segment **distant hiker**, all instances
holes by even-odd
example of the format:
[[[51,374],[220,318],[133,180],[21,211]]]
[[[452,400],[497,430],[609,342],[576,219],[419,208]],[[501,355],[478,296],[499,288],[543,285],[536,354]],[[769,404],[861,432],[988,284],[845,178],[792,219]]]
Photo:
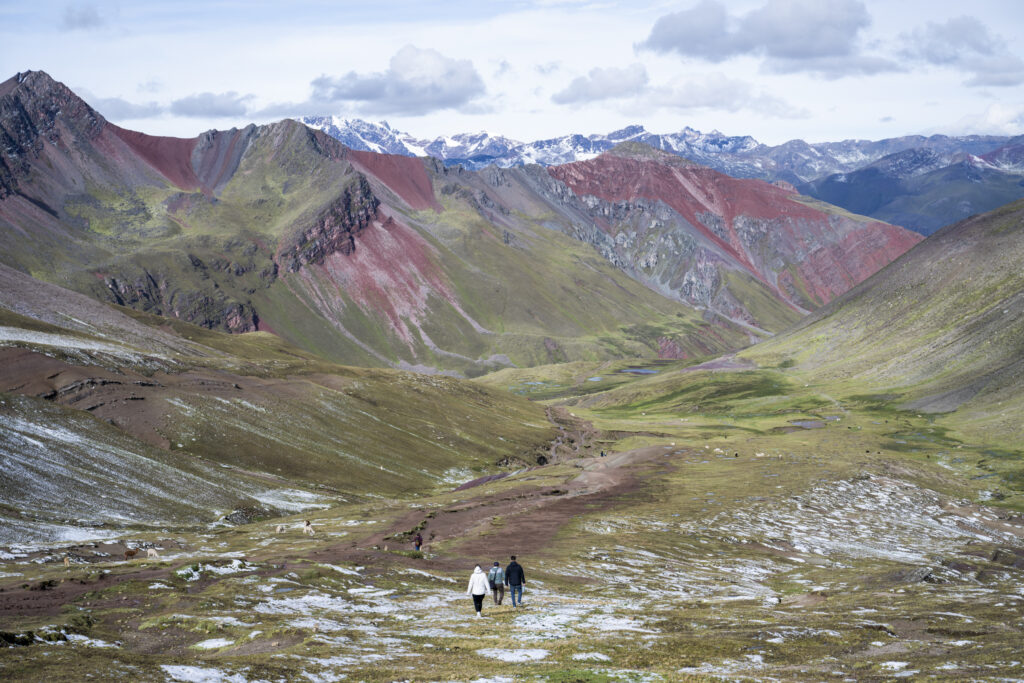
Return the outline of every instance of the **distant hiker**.
[[[482,609],[483,599],[490,589],[486,575],[478,564],[474,570],[470,578],[467,591],[467,594],[472,596],[477,617],[480,618]]]
[[[606,454],[604,450],[603,449],[600,453],[600,457],[606,457]]]
[[[509,586],[513,608],[522,604],[522,594],[525,583],[525,574],[523,568],[516,561],[516,556],[512,554],[511,559],[505,570],[505,585]]]
[[[504,597],[504,582],[505,574],[501,567],[499,562],[495,561],[488,573],[488,578],[492,592],[495,605],[501,605]]]
[[[417,533],[413,540],[414,548],[416,551],[420,551],[423,543],[423,539],[421,534]]]

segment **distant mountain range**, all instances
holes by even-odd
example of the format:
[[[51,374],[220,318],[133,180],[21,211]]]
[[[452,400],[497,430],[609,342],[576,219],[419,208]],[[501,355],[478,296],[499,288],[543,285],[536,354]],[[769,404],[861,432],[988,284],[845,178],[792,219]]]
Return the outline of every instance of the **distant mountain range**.
[[[908,227],[927,235],[945,226],[972,215],[984,212],[1024,197],[1024,147],[1018,137],[1007,144],[981,156],[965,153],[950,154],[924,148],[915,148],[892,154],[852,172],[833,174],[797,187],[801,192],[859,213]]]
[[[151,136],[111,125],[69,89],[41,72],[26,72],[0,85],[0,264],[114,304],[230,332],[271,331],[299,347],[336,362],[474,375],[498,368],[573,360],[652,356],[687,358],[730,350],[782,329],[862,280],[919,241],[918,235],[798,195],[789,185],[731,177],[637,142],[627,141],[589,160],[560,166],[487,167],[475,172],[429,159],[359,150],[294,121],[205,133],[192,139]]]
[[[875,141],[857,140],[817,143],[794,140],[775,146],[764,145],[750,136],[728,136],[715,131],[705,133],[689,128],[670,134],[652,133],[637,124],[606,134],[575,134],[525,143],[486,133],[463,134],[424,140],[391,128],[386,122],[377,123],[327,116],[309,116],[298,119],[306,125],[321,130],[354,149],[409,156],[432,156],[447,164],[477,170],[489,165],[509,167],[531,164],[550,166],[589,160],[623,142],[638,142],[688,159],[735,177],[790,182],[802,192],[849,210],[903,226],[924,234],[974,213],[989,210],[1024,195],[1024,138],[999,136],[906,136]],[[973,176],[964,165],[979,169]]]

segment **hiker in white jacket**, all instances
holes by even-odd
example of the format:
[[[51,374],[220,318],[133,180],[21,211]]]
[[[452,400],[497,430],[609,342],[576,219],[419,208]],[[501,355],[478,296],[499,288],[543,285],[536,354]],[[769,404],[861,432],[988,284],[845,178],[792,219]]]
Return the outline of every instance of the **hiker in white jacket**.
[[[470,578],[467,591],[473,598],[477,618],[482,616],[481,612],[484,597],[489,592],[490,588],[487,574],[482,571],[481,567],[477,564]]]

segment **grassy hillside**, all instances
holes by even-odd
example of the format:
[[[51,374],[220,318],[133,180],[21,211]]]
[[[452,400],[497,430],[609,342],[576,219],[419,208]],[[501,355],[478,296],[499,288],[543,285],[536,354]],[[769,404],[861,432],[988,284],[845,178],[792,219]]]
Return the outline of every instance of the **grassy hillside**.
[[[209,523],[237,508],[261,517],[370,496],[416,495],[493,470],[498,462],[532,464],[556,432],[541,408],[521,398],[446,377],[336,366],[265,333],[230,335],[129,310],[132,315],[3,268],[0,300],[0,415],[5,470],[0,483],[1,513],[11,526],[5,540],[58,540],[85,523],[98,529]]]
[[[791,371],[818,385],[834,387],[851,394],[885,394],[891,400],[916,411],[932,414],[968,439],[1019,447],[1018,419],[1022,412],[1021,392],[1024,327],[1024,279],[1019,266],[1024,258],[1024,203],[1019,202],[946,228],[837,301],[809,317],[797,330],[755,347],[742,355],[764,365],[793,364]]]
[[[16,216],[5,236],[26,228],[33,237],[8,244],[5,262],[38,277],[143,312],[181,319],[203,327],[238,332],[266,330],[331,361],[368,366],[389,366],[475,375],[500,367],[568,360],[652,356],[669,347],[676,354],[704,356],[745,345],[750,336],[738,326],[716,315],[704,320],[699,312],[648,289],[599,257],[591,247],[544,226],[547,209],[535,198],[524,213],[487,211],[468,190],[438,192],[437,209],[413,208],[388,185],[420,173],[427,193],[434,193],[430,183],[455,180],[431,178],[419,160],[398,179],[377,177],[334,141],[290,120],[248,131],[238,167],[213,190],[182,189],[152,174],[91,173],[72,191],[48,199],[61,210],[34,220]],[[43,259],[41,236],[59,232],[54,248]],[[81,156],[98,154],[88,146]]]

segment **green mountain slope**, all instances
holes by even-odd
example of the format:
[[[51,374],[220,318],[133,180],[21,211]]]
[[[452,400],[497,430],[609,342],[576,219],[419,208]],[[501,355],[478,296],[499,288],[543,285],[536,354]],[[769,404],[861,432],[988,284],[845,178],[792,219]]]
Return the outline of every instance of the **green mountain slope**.
[[[1021,388],[1024,381],[1024,274],[1019,266],[1024,260],[1024,202],[1017,202],[941,230],[871,278],[811,316],[790,333],[757,346],[742,355],[763,364],[790,363],[817,384],[861,394],[889,394],[905,407],[921,412],[946,413],[941,420],[971,438],[1019,446],[1019,423],[1024,410]]]
[[[4,158],[10,169],[0,193],[0,260],[39,278],[133,309],[231,332],[270,331],[329,360],[367,366],[389,366],[472,375],[501,367],[574,359],[655,356],[664,350],[696,357],[746,345],[751,337],[741,326],[655,294],[597,255],[591,247],[546,226],[552,208],[529,190],[497,207],[479,189],[479,179],[424,160],[352,152],[333,139],[293,121],[206,134],[194,140],[153,137],[112,126],[64,86],[35,71],[4,83],[0,124],[10,142]]]
[[[231,335],[106,305],[0,266],[0,459],[0,512],[5,528],[4,543],[78,538],[81,525],[107,529],[206,524],[238,508],[264,516],[373,496],[414,495],[463,482],[500,463],[533,464],[555,433],[542,408],[519,398],[458,380],[383,369],[350,368],[329,364],[266,333]]]
[[[736,349],[794,322],[804,308],[817,306],[872,272],[917,239],[899,228],[848,217],[830,207],[807,207],[794,193],[756,181],[738,181],[702,168],[691,174],[646,157],[642,163],[615,155],[562,172],[569,184],[540,168],[471,172],[427,160],[354,151],[294,121],[206,133],[194,139],[155,137],[112,126],[68,89],[40,72],[28,72],[1,84],[0,123],[5,144],[0,192],[0,261],[38,278],[140,311],[235,333],[265,330],[331,361],[475,376],[502,367],[569,361],[646,357],[697,358]]]

